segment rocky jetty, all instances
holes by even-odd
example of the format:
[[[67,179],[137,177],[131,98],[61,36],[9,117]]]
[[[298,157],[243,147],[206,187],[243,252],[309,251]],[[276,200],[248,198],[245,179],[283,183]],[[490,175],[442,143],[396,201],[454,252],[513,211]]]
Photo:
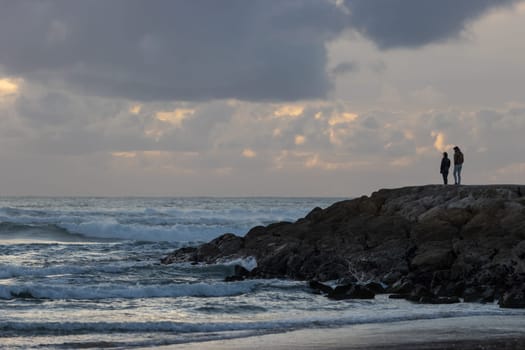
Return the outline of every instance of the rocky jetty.
[[[382,189],[369,196],[338,202],[326,209],[316,208],[305,217],[295,222],[283,222],[253,228],[243,237],[225,234],[202,246],[182,248],[163,258],[165,264],[177,262],[214,263],[222,260],[255,256],[257,267],[251,271],[238,268],[231,280],[247,278],[287,278],[310,281],[311,288],[335,299],[350,297],[368,297],[377,292],[365,286],[363,282],[375,282],[376,287],[385,287],[392,297],[399,297],[418,302],[441,303],[463,301],[492,302],[498,299],[501,307],[525,307],[525,185],[456,186],[430,185],[395,189]],[[334,280],[344,281],[337,292],[321,282]]]

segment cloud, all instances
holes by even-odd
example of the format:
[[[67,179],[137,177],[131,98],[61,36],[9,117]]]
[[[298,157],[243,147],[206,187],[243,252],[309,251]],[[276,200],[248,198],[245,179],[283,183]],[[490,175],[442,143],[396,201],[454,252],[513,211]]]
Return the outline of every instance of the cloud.
[[[296,145],[303,145],[306,141],[306,140],[305,136],[301,135],[296,135],[294,139],[295,146]]]
[[[251,149],[247,148],[242,151],[242,153],[243,157],[248,158],[253,158],[257,156],[256,152]]]
[[[326,58],[325,42],[339,34],[344,28],[344,13],[330,1],[266,0],[232,0],[227,3],[201,0],[183,1],[157,1],[127,0],[72,2],[60,0],[26,1],[5,3],[0,14],[0,64],[9,72],[45,83],[65,84],[87,94],[103,96],[123,97],[139,101],[160,100],[201,100],[231,98],[246,100],[267,100],[286,101],[321,97],[325,96],[331,85],[325,70]]]
[[[450,144],[446,144],[446,136],[444,133],[440,132],[432,132],[431,136],[435,138],[434,144],[434,148],[439,151],[442,152],[449,151],[455,146]]]
[[[335,75],[340,75],[349,73],[357,70],[358,69],[358,65],[354,62],[343,62],[338,64],[334,69],[333,67],[332,74]]]
[[[140,113],[142,109],[142,105],[140,104],[134,104],[136,105],[132,105],[129,109],[129,113],[135,115],[141,114]]]
[[[277,117],[297,117],[303,114],[304,110],[304,107],[299,105],[283,105],[278,108],[278,109],[274,111],[274,115]]]
[[[346,112],[338,114],[334,114],[328,121],[329,126],[335,126],[340,124],[344,124],[351,123],[357,120],[358,119],[358,115],[354,113]]]
[[[34,98],[29,98],[25,95],[20,96],[16,102],[16,107],[21,116],[27,119],[32,123],[40,126],[65,123],[72,121],[81,115],[83,111],[73,101],[69,96],[55,92],[50,92]]]
[[[492,9],[516,3],[520,0],[390,0],[386,1],[380,0],[345,0],[345,6],[351,11],[351,22],[353,27],[371,40],[381,49],[389,49],[401,47],[413,48],[458,37],[464,30],[467,24]]]
[[[134,158],[138,155],[137,154],[136,152],[111,152],[111,155],[115,157],[124,158]]]
[[[357,70],[355,60],[346,60],[328,72],[327,44],[349,29],[355,29],[384,49],[399,47],[415,47],[456,37],[464,30],[466,24],[493,8],[514,3],[514,0],[388,0],[347,0],[343,2],[309,0],[231,0],[226,3],[206,0],[178,1],[160,0],[153,2],[140,0],[86,1],[51,0],[31,1],[22,0],[5,3],[0,14],[0,66],[10,75],[92,96],[120,97],[140,102],[155,101],[204,101],[212,99],[234,99],[248,101],[292,101],[323,98],[332,90],[334,76]]]
[[[169,123],[177,127],[181,127],[184,120],[185,120],[192,115],[196,113],[194,109],[177,109],[167,112],[163,111],[157,112],[155,115],[156,119],[163,122]]]

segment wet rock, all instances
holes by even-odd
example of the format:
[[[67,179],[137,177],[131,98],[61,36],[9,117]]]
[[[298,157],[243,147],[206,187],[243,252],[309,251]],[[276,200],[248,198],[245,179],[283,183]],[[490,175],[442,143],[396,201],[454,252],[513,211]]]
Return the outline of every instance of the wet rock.
[[[369,290],[375,293],[376,294],[382,294],[386,293],[386,289],[384,288],[382,284],[375,282],[368,282],[364,287]]]
[[[186,262],[196,262],[197,258],[197,248],[195,247],[185,247],[179,249],[171,254],[161,259],[161,263],[164,264],[168,264]]]
[[[333,300],[356,299],[374,299],[375,293],[363,286],[355,284],[350,284],[348,285],[337,286],[332,292],[328,294],[328,298]]]
[[[504,293],[504,295],[500,298],[499,303],[500,308],[525,308],[525,285],[523,284],[520,286],[513,287],[510,291]]]
[[[383,276],[381,280],[384,284],[389,285],[391,285],[400,280],[403,275],[403,273],[402,272],[398,270],[393,270],[395,271],[390,271]]]
[[[462,301],[457,297],[439,297],[433,296],[435,297],[430,297],[426,296],[428,297],[421,297],[418,302],[422,304],[437,304],[435,305],[442,304],[450,304],[459,303]]]
[[[225,278],[225,282],[230,282],[241,281],[251,276],[251,272],[242,266],[240,265],[235,265],[234,268],[234,274]]]
[[[411,281],[403,278],[398,281],[391,286],[391,287],[387,289],[388,292],[394,294],[410,294],[412,291],[414,287],[414,283]]]
[[[321,293],[325,294],[329,294],[333,292],[333,288],[327,285],[317,281],[313,280],[310,280],[308,284],[309,288],[313,289],[315,292],[321,294]]]
[[[389,299],[406,299],[411,295],[407,294],[391,294],[390,296],[389,294]]]
[[[228,276],[223,280],[226,282],[234,282],[241,281],[245,280],[245,277],[234,275],[230,276]]]
[[[415,302],[419,302],[423,303],[424,301],[422,300],[427,300],[427,301],[436,298],[436,297],[429,289],[422,285],[416,285],[411,292],[407,298],[407,300]]]
[[[495,299],[495,291],[493,287],[485,285],[481,286],[472,286],[465,289],[463,293],[463,300],[466,302],[471,302],[492,303]]]
[[[306,221],[307,220],[316,221],[321,217],[323,209],[319,207],[315,207],[312,211],[305,216]]]

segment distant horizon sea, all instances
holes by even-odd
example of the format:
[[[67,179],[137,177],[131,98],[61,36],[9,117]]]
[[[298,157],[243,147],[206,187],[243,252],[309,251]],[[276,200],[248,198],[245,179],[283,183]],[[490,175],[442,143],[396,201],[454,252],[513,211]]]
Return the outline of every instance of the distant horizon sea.
[[[110,347],[123,349],[152,347],[284,332],[299,329],[314,329],[372,323],[377,324],[396,321],[492,315],[525,315],[523,310],[501,309],[495,304],[414,305],[404,300],[389,300],[387,296],[377,296],[375,300],[332,301],[311,292],[304,281],[277,279],[248,280],[228,283],[223,279],[232,273],[235,263],[250,269],[257,265],[255,258],[222,262],[214,265],[184,264],[160,265],[160,259],[177,248],[196,245],[213,239],[224,233],[243,235],[252,227],[280,221],[296,221],[316,207],[325,208],[343,198],[227,197],[22,197],[0,197],[0,349],[65,349]]]

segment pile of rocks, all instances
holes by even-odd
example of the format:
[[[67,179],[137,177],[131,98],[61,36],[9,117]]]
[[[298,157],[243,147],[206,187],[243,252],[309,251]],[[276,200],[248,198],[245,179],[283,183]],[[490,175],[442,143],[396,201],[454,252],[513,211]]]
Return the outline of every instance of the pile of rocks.
[[[430,185],[377,191],[370,196],[339,202],[326,209],[315,208],[305,217],[293,223],[283,222],[253,228],[243,237],[227,234],[201,246],[182,248],[162,259],[163,263],[183,262],[212,263],[226,259],[256,257],[258,267],[234,278],[287,278],[322,282],[332,280],[374,281],[388,287],[385,292],[417,302],[453,302],[461,298],[465,301],[490,302],[498,299],[502,307],[525,307],[525,196],[525,186],[513,185],[469,186],[444,186]],[[359,289],[363,283],[344,285],[345,295],[367,295]]]

